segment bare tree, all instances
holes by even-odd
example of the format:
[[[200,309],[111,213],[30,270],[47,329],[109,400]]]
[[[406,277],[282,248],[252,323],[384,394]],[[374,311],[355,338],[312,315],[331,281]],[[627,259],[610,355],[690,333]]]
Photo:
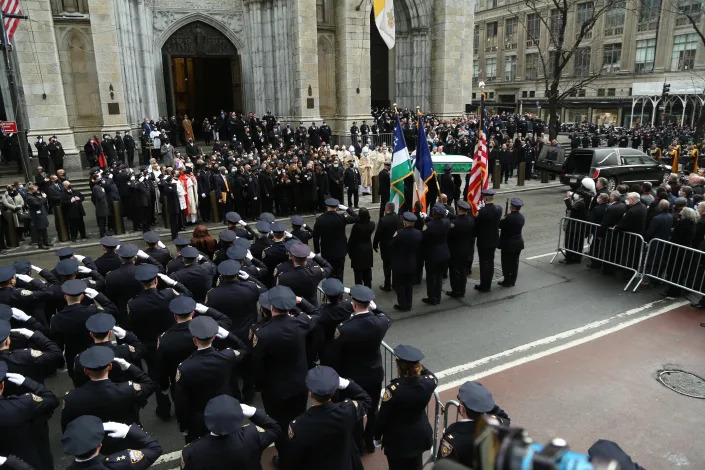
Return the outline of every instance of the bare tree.
[[[591,72],[589,66],[583,71],[578,65],[571,70],[569,66],[577,59],[582,61],[591,51],[590,45],[598,20],[607,12],[614,8],[624,8],[625,0],[524,0],[515,12],[522,22],[522,13],[530,13],[534,21],[538,20],[548,33],[548,47],[538,47],[541,77],[548,106],[549,118],[548,126],[550,139],[556,138],[559,128],[559,110],[567,97],[573,96],[601,76],[602,67],[596,72]],[[540,34],[536,35],[533,29],[524,24],[528,40],[538,45],[540,40]],[[575,35],[569,33],[572,29],[570,21],[574,21]]]

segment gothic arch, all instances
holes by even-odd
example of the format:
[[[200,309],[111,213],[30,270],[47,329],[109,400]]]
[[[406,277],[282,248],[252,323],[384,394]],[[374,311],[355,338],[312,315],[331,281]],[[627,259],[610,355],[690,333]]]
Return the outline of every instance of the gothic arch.
[[[184,26],[197,21],[205,23],[216,29],[231,41],[240,52],[244,49],[245,45],[241,38],[232,32],[230,28],[218,20],[209,15],[198,12],[194,12],[185,15],[179,18],[168,26],[160,35],[156,42],[155,49],[160,51],[168,39],[176,32]]]
[[[64,31],[60,39],[60,63],[62,79],[66,96],[67,116],[72,127],[100,124],[101,116],[96,64],[92,41],[90,36],[80,29],[74,27]]]
[[[429,29],[432,16],[431,6],[432,2],[425,0],[403,0],[397,3],[402,5],[406,10],[408,21],[410,21],[410,26],[412,30]]]
[[[335,60],[335,48],[332,42],[324,34],[319,34],[317,43],[318,53],[319,102],[320,106],[320,112],[322,116],[331,116],[335,114],[336,106]]]

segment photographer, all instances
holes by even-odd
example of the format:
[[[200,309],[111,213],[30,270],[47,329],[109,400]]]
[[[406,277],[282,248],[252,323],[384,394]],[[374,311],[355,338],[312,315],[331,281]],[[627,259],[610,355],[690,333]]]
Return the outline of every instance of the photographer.
[[[595,193],[595,182],[590,178],[583,178],[581,185],[575,192],[568,191],[564,200],[566,207],[566,215],[571,219],[582,221],[588,221],[588,210],[591,200]],[[560,262],[566,264],[581,263],[582,255],[573,252],[581,253],[583,250],[583,245],[585,238],[589,235],[585,227],[580,223],[571,221],[567,221],[565,228],[565,245],[567,250],[573,250],[565,252],[565,259]]]

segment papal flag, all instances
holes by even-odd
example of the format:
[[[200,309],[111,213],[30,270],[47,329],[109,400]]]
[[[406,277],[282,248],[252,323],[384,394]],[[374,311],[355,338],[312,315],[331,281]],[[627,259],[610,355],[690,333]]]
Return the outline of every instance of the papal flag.
[[[391,172],[390,178],[391,182],[392,195],[391,202],[394,202],[398,211],[405,202],[404,193],[404,179],[413,174],[412,169],[410,156],[406,145],[399,117],[397,114],[394,131],[393,152]]]
[[[379,33],[390,50],[395,46],[395,25],[394,4],[394,0],[374,0],[374,14],[375,20]]]

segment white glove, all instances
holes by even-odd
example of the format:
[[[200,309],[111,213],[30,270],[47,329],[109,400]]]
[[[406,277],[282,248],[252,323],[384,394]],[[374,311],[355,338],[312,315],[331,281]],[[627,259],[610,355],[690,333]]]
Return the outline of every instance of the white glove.
[[[373,440],[373,444],[375,448],[380,448],[382,445],[382,441],[380,440]]]
[[[201,196],[201,198],[206,198],[206,194],[204,193],[202,193]]]
[[[224,339],[228,337],[229,333],[230,332],[222,327],[219,327],[218,330],[217,334],[216,332],[216,337],[220,339]]]
[[[3,466],[5,463],[7,459],[7,457],[1,456],[0,457],[0,466]]]
[[[246,259],[251,260],[253,259],[253,255],[251,253],[249,249],[247,252]]]
[[[424,212],[421,212],[420,215],[421,218],[426,218],[427,216],[428,215]]]
[[[238,272],[238,278],[242,280],[246,280],[249,278],[249,274],[242,270]]]
[[[148,253],[147,255],[143,250],[138,250],[138,251],[136,256],[141,259],[148,259],[149,257]]]
[[[316,254],[315,252],[311,251],[307,257],[308,259],[312,259],[315,258]]]
[[[18,308],[13,307],[11,308],[12,312],[12,318],[19,321],[24,322],[28,321],[31,317]]]
[[[118,326],[114,326],[112,330],[115,335],[118,339],[124,339],[126,335],[126,330]]]
[[[26,338],[30,338],[34,333],[32,330],[25,328],[17,328],[15,329],[11,329],[11,332],[17,333]]]
[[[170,286],[176,285],[177,281],[172,279],[167,275],[162,273],[158,273],[158,277],[166,284]]]
[[[78,268],[78,272],[80,273],[87,274],[91,273],[92,271],[89,267],[83,266],[79,266]]]
[[[73,254],[75,255],[73,257],[79,262],[83,262],[85,258],[85,256],[77,254]]]
[[[255,414],[256,410],[256,408],[252,406],[242,403],[240,405],[243,413],[245,417],[250,418]]]
[[[284,232],[285,236],[285,237],[290,238],[294,236],[290,233],[291,232],[286,231]]]
[[[350,288],[346,287],[344,287],[344,293],[349,294],[350,292]]]
[[[112,179],[114,175],[112,173],[108,175],[108,178]]]
[[[341,390],[343,390],[347,388],[350,382],[349,380],[341,377],[339,377],[339,387],[337,387]]]
[[[202,313],[206,313],[208,311],[208,307],[200,303],[197,303],[195,309],[195,311],[202,314]]]
[[[377,308],[377,307],[374,301],[370,301],[369,306],[369,310],[372,311],[376,310]]]
[[[16,278],[21,280],[27,283],[31,282],[32,280],[31,276],[24,274],[16,274]]]
[[[118,245],[116,246],[114,251],[117,252],[119,249],[121,245]]]
[[[204,257],[203,254],[199,254],[196,259],[200,262]]]
[[[341,204],[338,206],[340,210],[346,211],[348,209],[347,206],[345,206]]]
[[[124,359],[117,357],[113,359],[113,363],[114,362],[119,365],[119,366],[122,371],[126,371],[130,366],[130,363]]]
[[[130,426],[126,424],[114,422],[104,422],[103,425],[104,431],[107,432],[109,437],[116,438],[124,439],[129,431]]]
[[[42,270],[43,269],[34,265],[33,266],[32,264],[31,269],[34,271],[38,273],[40,273]]]
[[[141,176],[138,181],[141,182],[145,181],[144,180],[144,177],[142,176]]]
[[[158,247],[164,249],[162,248],[166,248],[166,247],[162,241],[160,239],[157,243],[157,245]]]
[[[25,380],[25,376],[21,374],[13,373],[9,372],[7,373],[6,374],[6,380],[14,384],[19,386],[23,385],[23,384]]]
[[[307,224],[304,223],[302,226],[302,228],[306,229],[307,228],[308,228]]]
[[[92,288],[86,288],[84,292],[87,297],[91,299],[93,299],[98,295],[98,291]]]
[[[239,220],[241,221],[238,221],[237,225],[241,226],[242,227],[246,227],[247,225],[247,223],[243,220]]]

